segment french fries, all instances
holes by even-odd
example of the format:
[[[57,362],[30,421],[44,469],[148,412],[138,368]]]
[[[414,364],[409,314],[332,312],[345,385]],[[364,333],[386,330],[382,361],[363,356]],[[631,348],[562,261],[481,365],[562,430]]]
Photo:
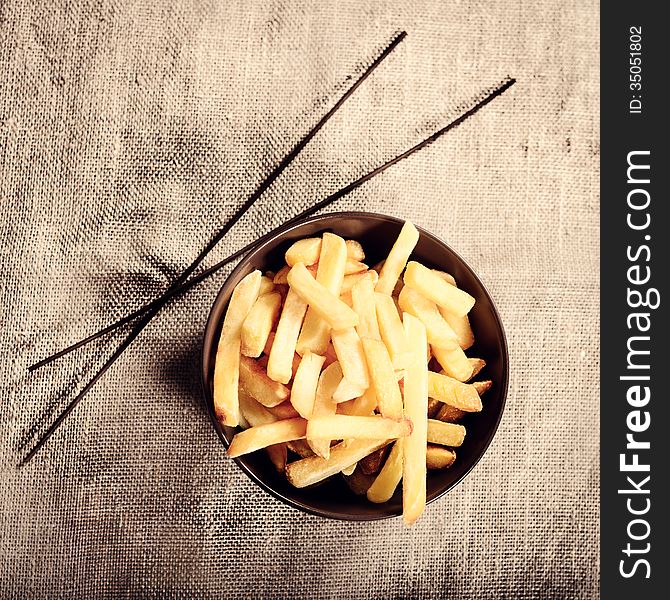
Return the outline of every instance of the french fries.
[[[320,373],[326,358],[308,351],[303,355],[294,377],[290,398],[291,403],[298,413],[304,418],[308,419],[312,415]]]
[[[278,382],[285,384],[289,382],[292,376],[292,367],[296,344],[307,308],[307,303],[291,288],[286,298],[277,327],[268,362],[267,373],[270,378]],[[306,275],[311,278],[311,274]]]
[[[425,350],[427,344],[426,329],[421,321],[407,312],[403,316],[405,332],[410,345],[412,360],[408,367],[404,380],[404,408],[406,417],[413,423],[413,431],[403,442],[403,521],[410,526],[422,515],[426,502],[426,452],[427,436],[428,372]]]
[[[393,495],[403,475],[403,442],[400,440],[394,444],[392,449],[381,470],[373,483],[367,491],[367,497],[371,502],[378,503],[383,503],[388,501]]]
[[[448,348],[442,348],[431,346],[432,353],[446,374],[455,379],[462,382],[468,381],[472,377],[473,369],[472,364],[459,346]]]
[[[356,328],[357,332],[361,338],[366,337],[374,339],[381,340],[375,306],[374,283],[371,277],[364,277],[358,279],[351,289],[352,301],[353,308],[359,318],[359,323]]]
[[[422,322],[426,329],[428,342],[433,346],[444,348],[452,348],[458,345],[458,339],[456,334],[439,312],[436,304],[424,297],[418,292],[408,286],[404,286],[398,298],[399,305],[402,310],[416,317]]]
[[[321,374],[317,386],[311,418],[325,417],[336,414],[337,404],[333,399],[333,395],[342,378],[342,371],[338,361],[329,365]],[[315,454],[327,459],[330,453],[330,438],[317,438],[307,437],[307,441],[312,450]]]
[[[433,470],[437,470],[450,467],[456,461],[456,454],[453,449],[442,447],[443,446],[428,445],[426,452],[426,464],[428,469]]]
[[[385,345],[382,341],[363,337],[362,342],[375,395],[381,414],[385,417],[392,419],[400,419],[403,415],[403,402],[390,358]]]
[[[456,447],[461,446],[464,440],[466,432],[465,427],[454,424],[432,419],[427,419],[427,441],[433,444],[437,444],[445,446]]]
[[[237,426],[239,422],[239,399],[238,395],[241,336],[242,325],[258,296],[261,282],[261,272],[257,270],[244,277],[236,287],[232,294],[224,320],[217,350],[214,372],[213,389],[214,406],[217,417],[224,425]]]
[[[357,462],[372,452],[388,444],[388,440],[355,440],[349,443],[341,442],[332,448],[329,459],[318,456],[309,457],[287,464],[285,471],[287,479],[294,487],[301,488],[309,486],[324,480]]]
[[[351,416],[336,414],[331,416],[311,418],[308,422],[307,431],[307,437],[313,439],[322,439],[326,438],[330,440],[353,439],[395,439],[409,436],[412,431],[412,422],[408,419],[397,421],[379,416]]]
[[[335,330],[358,326],[358,317],[353,310],[313,278],[302,263],[297,263],[288,274],[288,282],[292,290],[306,302],[316,315],[325,321],[328,326]]]
[[[391,295],[396,283],[419,239],[419,234],[413,224],[407,221],[403,226],[399,235],[382,267],[376,287],[375,291],[387,295]]]
[[[403,369],[411,359],[410,353],[407,351],[408,343],[398,311],[392,298],[387,295],[375,292],[375,306],[380,334],[383,341],[387,348],[392,361],[393,367],[397,370]]]
[[[358,395],[362,394],[370,385],[369,380],[368,369],[362,343],[354,327],[345,329],[335,330],[331,331],[332,342],[345,379],[351,383],[359,387],[361,391]],[[346,400],[351,398],[343,398]]]
[[[241,333],[241,353],[246,356],[251,357],[259,357],[262,353],[268,338],[277,320],[281,308],[282,296],[277,292],[271,292],[259,296],[243,323]]]
[[[274,407],[280,404],[289,398],[290,392],[286,386],[271,379],[263,368],[253,359],[242,355],[239,362],[239,384],[247,393],[264,406],[269,407]]]
[[[466,316],[476,302],[474,298],[465,292],[446,282],[438,275],[426,267],[415,261],[410,261],[407,266],[403,280],[405,285],[415,289],[422,295],[456,316]]]
[[[482,410],[482,404],[478,391],[473,385],[462,383],[446,375],[430,372],[428,375],[428,396],[455,407],[465,412],[478,412]]]
[[[325,233],[322,240],[320,261],[314,280],[306,278],[303,269],[293,276],[298,281],[302,275],[303,290],[308,289],[312,290],[312,300],[327,298],[323,294],[324,289],[332,295],[317,306],[311,306],[310,297],[303,298],[310,304],[297,345],[297,351],[301,355],[308,350],[323,356],[329,340],[329,328],[335,326],[326,320],[322,310],[328,310],[330,305],[340,304],[348,310],[354,312],[339,299],[343,282],[347,258],[347,247],[345,241],[339,236],[329,233]],[[352,325],[347,324],[340,327],[347,327]],[[297,285],[295,281],[291,286]],[[299,263],[293,266],[299,267]],[[332,297],[336,298],[334,303]]]
[[[247,454],[266,447],[272,445],[304,438],[306,433],[307,421],[301,418],[294,418],[249,428],[235,435],[228,449],[228,455],[232,458]]]
[[[285,252],[285,265],[263,277],[258,270],[244,278],[233,292],[222,328],[214,372],[214,406],[222,424],[238,424],[244,429],[233,437],[228,453],[235,458],[264,448],[274,467],[295,487],[305,487],[341,473],[352,491],[377,504],[391,500],[402,479],[403,520],[413,525],[425,509],[428,471],[448,468],[458,459],[454,449],[466,443],[466,428],[457,422],[467,415],[485,410],[480,397],[494,385],[492,380],[473,381],[486,364],[483,359],[468,357],[464,352],[475,343],[468,315],[475,299],[457,287],[453,276],[411,260],[420,233],[407,221],[385,260],[369,270],[361,244],[330,233],[295,241]]]

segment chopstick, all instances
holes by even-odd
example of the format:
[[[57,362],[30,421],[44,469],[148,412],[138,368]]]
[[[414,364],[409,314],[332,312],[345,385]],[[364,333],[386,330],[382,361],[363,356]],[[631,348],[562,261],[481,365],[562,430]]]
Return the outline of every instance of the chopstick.
[[[272,237],[279,229],[298,221],[328,206],[397,163],[434,142],[442,136],[462,123],[512,86],[517,80],[508,77],[503,83],[490,92],[460,116],[419,143],[388,161],[294,217],[282,226],[274,229],[263,236],[174,290],[166,301],[160,304],[156,303],[154,307],[147,312],[113,354],[77,396],[72,400],[22,461],[22,465],[28,463],[81,400],[139,334],[170,298],[191,288],[216,272],[233,260],[252,250]]]
[[[47,357],[28,367],[28,371],[32,372],[126,324],[155,307],[163,305],[172,295],[174,291],[182,285],[218,243],[265,192],[337,111],[356,90],[408,35],[403,31],[394,36],[391,41],[381,53],[367,68],[354,83],[319,121],[291,150],[276,166],[251,195],[235,212],[193,261],[160,297],[114,323],[79,341],[66,348]]]

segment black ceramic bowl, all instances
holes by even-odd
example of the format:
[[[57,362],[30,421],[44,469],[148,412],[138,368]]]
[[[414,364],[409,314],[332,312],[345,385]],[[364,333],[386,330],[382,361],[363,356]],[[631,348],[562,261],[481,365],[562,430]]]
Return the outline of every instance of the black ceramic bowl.
[[[470,318],[476,341],[468,356],[484,358],[488,364],[477,379],[492,379],[493,385],[483,398],[483,412],[468,415],[463,422],[467,429],[464,445],[456,450],[457,460],[450,469],[429,472],[427,486],[427,502],[432,502],[457,485],[472,469],[483,455],[492,440],[502,416],[508,387],[508,356],[505,336],[499,316],[485,287],[463,259],[440,240],[420,228],[420,237],[412,257],[428,266],[447,271],[455,277],[459,286],[477,299]],[[227,448],[236,429],[221,426],[214,415],[212,387],[215,356],[223,318],[233,289],[242,278],[255,269],[276,271],[283,265],[285,251],[296,240],[330,231],[348,239],[358,240],[364,246],[367,264],[373,265],[386,257],[403,224],[403,220],[379,214],[360,212],[324,214],[286,227],[243,259],[230,275],[216,298],[205,329],[202,359],[202,374],[205,397],[214,427]],[[296,489],[287,482],[282,474],[277,472],[263,451],[235,459],[236,463],[256,483],[280,500],[294,507],[313,514],[343,520],[373,520],[402,515],[402,494],[400,486],[390,501],[384,504],[373,504],[364,497],[355,495],[340,474],[312,488]]]

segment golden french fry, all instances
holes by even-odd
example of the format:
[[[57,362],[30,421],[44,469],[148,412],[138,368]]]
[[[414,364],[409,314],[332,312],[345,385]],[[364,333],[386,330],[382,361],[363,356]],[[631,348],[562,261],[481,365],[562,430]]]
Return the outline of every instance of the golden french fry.
[[[333,395],[342,378],[342,369],[337,361],[323,370],[319,378],[316,391],[314,406],[312,412],[311,419],[333,415],[336,413],[337,404],[333,400]],[[312,438],[308,437],[307,441],[314,453],[324,458],[328,458],[330,453],[330,438]],[[345,465],[346,467],[353,463],[350,463]]]
[[[389,445],[370,454],[361,460],[358,464],[362,472],[367,475],[377,474],[381,469],[390,451]]]
[[[313,452],[306,441],[307,440],[294,440],[286,443],[287,448],[302,458],[314,456]]]
[[[341,289],[341,294],[352,291],[353,287],[359,282],[366,279],[370,280],[373,286],[376,284],[378,277],[377,273],[373,269],[352,274],[345,275],[343,281]]]
[[[350,466],[377,449],[388,444],[388,440],[355,440],[346,442],[342,442],[332,448],[328,459],[318,456],[309,457],[287,464],[285,471],[287,479],[294,487],[301,488],[320,482]]]
[[[358,241],[352,240],[346,240],[347,258],[358,261],[363,261],[365,258],[365,253],[362,246]]]
[[[304,418],[309,418],[312,414],[316,395],[316,391],[321,370],[325,361],[325,357],[307,351],[303,356],[297,369],[294,378],[290,398],[291,403],[298,413]]]
[[[478,375],[481,371],[486,365],[486,363],[483,359],[477,358],[468,358],[473,370],[472,372],[471,379]]]
[[[228,455],[234,458],[276,444],[304,438],[307,425],[307,421],[301,418],[294,418],[249,428],[236,434],[233,439],[228,449]]]
[[[239,397],[241,417],[245,419],[250,427],[254,427],[274,422],[277,420],[274,415],[249,395],[243,389],[239,389]],[[279,472],[283,472],[286,465],[287,457],[287,447],[284,443],[267,446],[266,451],[272,463]]]
[[[431,270],[417,262],[411,260],[407,265],[404,276],[404,284],[418,291],[425,297],[434,302],[439,306],[458,316],[466,316],[475,303],[475,299],[464,291],[451,285]]]
[[[426,502],[426,455],[427,433],[428,373],[425,351],[427,340],[426,328],[420,320],[408,313],[403,313],[403,320],[405,332],[411,350],[412,360],[406,371],[404,382],[404,405],[405,415],[411,420],[413,427],[412,434],[403,440],[403,520],[408,525],[412,525],[423,512]]]
[[[377,406],[377,398],[373,387],[369,387],[363,394],[363,395],[355,399],[346,401],[338,404],[337,409],[337,413],[353,416],[372,416]]]
[[[275,324],[281,308],[281,295],[276,292],[271,292],[259,296],[246,318],[243,324],[241,332],[241,353],[246,356],[251,357],[259,357],[262,353],[269,335]]]
[[[363,272],[367,272],[369,266],[364,263],[347,257],[347,259],[345,266],[345,276],[348,275],[357,274]]]
[[[334,401],[339,404],[344,402],[351,401],[363,395],[368,388],[364,388],[359,383],[352,382],[344,377],[340,383],[333,396]]]
[[[288,266],[291,267],[300,262],[308,266],[318,263],[321,249],[321,238],[304,238],[293,243],[288,249],[285,254],[285,260]]]
[[[423,296],[415,290],[407,286],[403,288],[398,298],[398,302],[401,309],[419,319],[424,325],[426,329],[427,337],[429,343],[434,346],[446,348],[451,348],[458,345],[458,339],[456,334],[442,316],[439,311],[436,304]]]
[[[239,385],[250,395],[264,406],[269,407],[277,406],[289,398],[290,392],[286,386],[269,378],[265,371],[252,357],[241,356],[239,364]]]
[[[462,445],[466,432],[465,427],[455,424],[432,419],[428,419],[427,424],[427,441],[433,444],[437,444],[445,446],[457,447]]]
[[[468,381],[471,377],[473,369],[472,365],[463,351],[459,346],[453,347],[448,349],[431,346],[432,351],[434,356],[446,374],[462,382]]]
[[[473,382],[472,385],[476,390],[480,397],[492,387],[493,382],[490,380],[481,381]]]
[[[353,310],[314,279],[302,264],[298,263],[291,270],[288,276],[289,284],[294,291],[308,304],[310,309],[326,322],[326,336],[330,327],[336,330],[354,327],[358,324],[358,317]],[[305,347],[303,353],[309,348]],[[305,325],[303,332],[307,329]]]
[[[427,414],[428,418],[434,418],[442,407],[443,403],[429,396]]]
[[[354,467],[354,472],[349,476],[345,476],[345,481],[353,493],[358,496],[365,496],[368,489],[374,480],[375,476],[373,475],[365,475],[360,468],[356,470]]]
[[[468,316],[467,315],[459,317],[441,307],[438,307],[440,314],[453,330],[457,336],[460,347],[464,350],[468,349],[473,345],[475,340]]]
[[[375,306],[379,329],[381,336],[390,356],[394,369],[401,370],[406,366],[411,359],[410,353],[407,351],[408,343],[402,324],[400,316],[392,298],[388,295],[375,292]]]
[[[429,397],[439,400],[444,403],[449,404],[466,412],[478,412],[482,410],[482,405],[481,400],[476,388],[470,384],[462,383],[455,379],[443,374],[428,372],[428,393]]]
[[[368,500],[375,503],[380,503],[387,502],[393,495],[403,475],[403,443],[406,440],[399,440],[394,444],[392,449],[381,470],[373,483],[368,490],[367,495]]]
[[[269,293],[273,292],[275,288],[273,281],[274,274],[272,278],[266,275],[261,277],[261,280],[259,290],[259,296]]]
[[[362,342],[372,385],[381,414],[385,417],[393,419],[400,419],[403,415],[403,402],[390,358],[383,341],[363,337]]]
[[[381,340],[375,307],[374,284],[371,278],[365,276],[356,281],[351,290],[353,308],[359,318],[359,325],[355,328],[360,337],[366,337]]]
[[[268,376],[274,380],[286,384],[291,380],[293,359],[300,330],[307,308],[307,303],[294,290],[290,289],[283,307],[269,356],[267,371]],[[298,263],[304,269],[304,265]],[[306,275],[311,278],[311,274]]]
[[[238,396],[241,335],[242,325],[258,296],[261,279],[261,272],[257,270],[244,277],[237,285],[231,296],[224,320],[217,350],[214,372],[213,390],[214,406],[217,417],[224,425],[235,426],[239,425],[239,400]]]
[[[456,454],[454,450],[440,446],[430,445],[427,446],[426,457],[426,462],[427,468],[433,470],[447,468],[451,466],[455,462]]]
[[[444,404],[440,403],[441,407],[437,413],[434,418],[441,421],[452,423],[456,423],[466,416],[466,412],[459,409],[448,404]]]
[[[406,221],[403,226],[381,270],[375,291],[387,295],[391,295],[396,283],[419,239],[419,233],[411,222]]]
[[[348,467],[345,468],[341,471],[343,475],[348,476],[352,475],[356,468],[357,464],[358,463],[354,463]]]
[[[451,285],[456,286],[456,282],[453,276],[450,274],[446,272],[435,269],[431,269],[433,273],[437,274],[440,277],[444,280]]]
[[[296,263],[301,262],[307,266],[313,265],[319,262],[322,244],[321,238],[307,238],[297,241],[288,249],[285,255],[286,264],[293,267]],[[346,240],[345,245],[346,245],[347,261],[354,263],[364,260],[365,254],[360,243],[353,240]]]
[[[331,416],[321,417],[313,417],[309,420],[307,430],[307,437],[311,439],[319,439],[323,438],[334,439],[394,439],[408,436],[412,431],[412,423],[408,418],[398,421],[380,416],[351,416],[336,414]]]
[[[362,389],[358,395],[362,394],[370,385],[367,364],[361,341],[354,326],[346,329],[334,330],[331,331],[332,342],[345,379],[352,383],[357,385]],[[346,400],[351,398],[342,398]]]
[[[239,401],[241,416],[243,416],[251,427],[272,423],[278,420],[276,416],[256,400],[241,387],[239,388]]]
[[[268,407],[268,411],[272,413],[278,420],[293,418],[300,416],[298,412],[294,409],[290,401],[286,401],[274,407]]]
[[[320,355],[324,355],[329,339],[330,329],[333,324],[323,314],[323,310],[330,310],[329,303],[324,300],[324,291],[328,293],[330,298],[335,297],[336,303],[340,305],[340,312],[344,306],[349,311],[353,312],[345,303],[339,300],[344,277],[344,273],[347,259],[347,249],[345,241],[339,236],[329,233],[325,233],[322,240],[321,253],[315,280],[306,278],[305,273],[301,271],[303,287],[312,290],[312,296],[304,299],[310,304],[297,345],[297,352],[302,355],[307,350]],[[312,302],[320,300],[319,306],[311,306]],[[342,327],[351,325],[341,325]]]

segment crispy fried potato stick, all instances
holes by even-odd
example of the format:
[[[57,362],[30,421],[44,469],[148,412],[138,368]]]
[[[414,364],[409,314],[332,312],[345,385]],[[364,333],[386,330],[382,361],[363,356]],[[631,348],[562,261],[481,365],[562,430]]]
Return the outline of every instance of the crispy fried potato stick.
[[[421,321],[408,313],[404,313],[403,320],[406,335],[411,351],[412,361],[407,368],[404,383],[404,402],[405,416],[412,420],[413,428],[411,435],[403,440],[403,520],[408,525],[412,525],[423,512],[426,502],[426,455],[427,431],[428,375],[425,350],[427,344],[426,329]]]
[[[238,283],[233,292],[225,316],[219,341],[215,363],[213,388],[214,406],[217,417],[224,425],[235,426],[239,425],[239,400],[238,396],[239,376],[239,368],[242,325],[258,296],[261,280],[261,272],[257,270],[247,275]]]
[[[232,458],[247,454],[268,446],[281,443],[304,438],[306,433],[307,421],[301,418],[294,418],[249,428],[236,434],[233,439],[228,449],[228,455]]]
[[[408,349],[408,342],[403,327],[398,310],[393,300],[390,296],[375,292],[375,305],[379,329],[382,338],[390,356],[394,369],[401,370],[410,362],[411,358]]]
[[[315,280],[305,278],[305,274],[301,272],[302,277],[303,289],[308,288],[312,290],[312,296],[304,298],[310,305],[315,301],[322,300],[318,305],[309,307],[297,345],[297,352],[302,355],[308,350],[321,355],[325,353],[329,339],[330,329],[333,325],[321,311],[329,309],[329,302],[324,300],[324,291],[336,299],[339,304],[352,312],[350,308],[339,299],[343,282],[347,258],[347,249],[345,241],[339,236],[329,233],[325,233],[322,240],[321,253]],[[352,325],[346,324],[339,327],[346,327]]]
[[[461,446],[465,437],[466,431],[463,426],[432,419],[428,419],[427,441],[433,444],[437,444],[445,446],[456,447]]]
[[[263,368],[259,365],[255,359],[244,356],[241,356],[239,366],[239,384],[247,393],[264,406],[269,407],[274,407],[280,404],[289,398],[290,392],[286,386],[269,378]]]
[[[428,445],[426,453],[426,460],[427,468],[432,470],[448,468],[455,462],[456,454],[454,450],[440,446]]]
[[[278,292],[271,292],[259,296],[246,318],[242,326],[241,335],[241,353],[246,356],[255,358],[259,357],[262,353],[268,338],[277,320],[281,307],[282,297]]]
[[[481,400],[476,388],[472,385],[463,383],[446,375],[430,372],[428,374],[428,393],[429,397],[439,400],[444,403],[449,404],[466,412],[478,412],[482,410],[482,405]]]
[[[350,466],[377,449],[388,444],[388,440],[356,440],[349,442],[343,442],[332,448],[329,460],[319,456],[308,457],[288,464],[285,470],[288,481],[295,487],[302,488],[320,482]]]
[[[411,287],[446,310],[458,316],[465,316],[471,310],[476,300],[465,292],[448,283],[438,275],[426,267],[415,261],[410,261],[407,265],[403,279],[405,285]]]
[[[402,398],[391,360],[385,346],[382,341],[363,337],[362,342],[375,395],[381,414],[387,418],[400,419],[403,415],[403,407]]]
[[[411,222],[406,221],[401,230],[399,235],[382,267],[376,287],[375,291],[383,294],[390,295],[394,289],[396,283],[419,239],[419,233]]]
[[[303,356],[297,369],[293,382],[290,399],[293,406],[300,415],[304,418],[310,418],[313,410],[316,396],[316,391],[321,370],[325,361],[325,357],[307,351]]]
[[[368,500],[375,503],[383,503],[388,501],[393,495],[403,475],[403,440],[399,440],[394,444],[392,449],[381,470],[373,483],[368,490],[367,495]]]
[[[409,436],[412,431],[412,423],[408,418],[398,421],[378,416],[350,416],[339,414],[325,417],[314,417],[308,421],[307,436],[313,439],[325,438],[337,440],[344,439],[394,439]]]
[[[296,344],[307,308],[307,303],[291,288],[288,293],[278,324],[268,362],[267,373],[271,379],[286,384],[291,380],[293,359],[295,352]],[[312,277],[305,271],[308,277]],[[299,263],[304,270],[305,267]]]
[[[428,342],[434,346],[445,348],[451,348],[458,345],[458,339],[456,334],[440,313],[436,304],[408,286],[402,288],[402,290],[398,298],[398,303],[401,309],[418,318],[424,325],[426,329]]]
[[[337,405],[333,399],[333,395],[342,378],[342,371],[338,362],[334,362],[323,370],[319,378],[316,393],[314,405],[311,418],[325,417],[336,414]],[[307,441],[314,453],[324,458],[328,458],[330,453],[330,438],[312,438],[308,437]],[[349,466],[350,463],[344,466]]]

